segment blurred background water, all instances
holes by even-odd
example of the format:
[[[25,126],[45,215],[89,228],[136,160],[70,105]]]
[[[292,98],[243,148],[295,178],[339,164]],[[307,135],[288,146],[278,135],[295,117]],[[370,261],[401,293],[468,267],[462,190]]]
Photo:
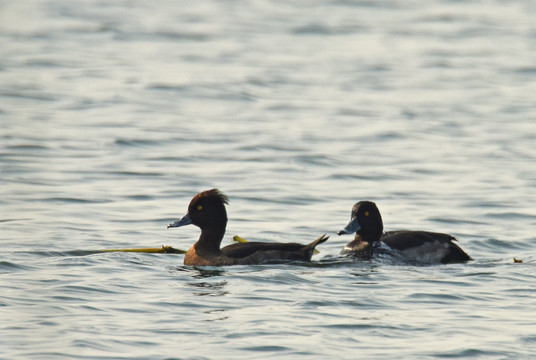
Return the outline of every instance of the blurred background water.
[[[536,347],[535,309],[536,139],[536,3],[527,0],[501,1],[404,0],[354,1],[92,1],[0,1],[0,289],[0,359],[293,359],[470,358],[503,359],[532,357]],[[235,233],[250,240],[309,242],[325,232],[332,236],[309,265],[245,266],[203,269],[182,266],[183,255],[113,253],[79,256],[71,251],[128,247],[191,246],[200,232],[196,227],[167,230],[165,225],[183,214],[193,194],[215,186],[230,195],[226,245]],[[418,266],[381,260],[351,261],[337,255],[349,238],[334,233],[347,223],[352,205],[363,198],[377,202],[387,229],[418,229],[452,233],[475,260],[467,264]]]

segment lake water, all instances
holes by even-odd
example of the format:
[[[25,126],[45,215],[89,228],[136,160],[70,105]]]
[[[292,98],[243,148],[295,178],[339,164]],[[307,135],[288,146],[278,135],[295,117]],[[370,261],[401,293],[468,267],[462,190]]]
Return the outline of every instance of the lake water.
[[[536,4],[532,1],[377,0],[335,1],[92,1],[0,1],[0,359],[414,359],[445,358],[532,359],[536,350],[536,100]],[[187,250],[199,236],[198,228],[165,229],[167,224],[185,213],[190,199],[198,192],[216,186],[230,196],[226,246],[235,234],[251,240],[309,242],[326,232],[330,237],[310,264],[200,268],[183,266],[183,255],[75,252],[81,250],[171,246]],[[417,229],[452,233],[475,260],[467,264],[416,266],[379,257],[367,262],[339,258],[339,251],[352,237],[335,235],[348,221],[352,204],[365,199],[376,201],[382,213],[386,230]]]

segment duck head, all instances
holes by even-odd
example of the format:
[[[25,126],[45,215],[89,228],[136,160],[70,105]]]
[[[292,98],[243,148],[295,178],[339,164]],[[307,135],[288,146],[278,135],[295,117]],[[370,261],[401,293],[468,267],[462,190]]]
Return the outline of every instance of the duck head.
[[[383,230],[383,224],[381,215],[375,203],[368,201],[360,201],[353,206],[351,214],[351,219],[345,228],[339,231],[337,235],[349,234],[356,233],[354,240],[346,245],[342,253],[348,253],[352,252],[359,253],[367,253],[371,251],[371,248],[374,243],[379,241]]]
[[[188,212],[180,219],[168,225],[167,228],[180,227],[191,224],[197,226],[203,230],[207,229],[223,229],[224,232],[227,222],[227,215],[225,205],[229,203],[227,196],[217,189],[211,189],[200,193],[193,197],[188,207]]]

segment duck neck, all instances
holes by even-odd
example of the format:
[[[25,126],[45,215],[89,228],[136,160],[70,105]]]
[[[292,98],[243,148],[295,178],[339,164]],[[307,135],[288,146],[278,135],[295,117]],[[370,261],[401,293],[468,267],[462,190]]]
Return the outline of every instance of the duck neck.
[[[220,249],[221,243],[225,233],[226,227],[225,225],[221,226],[202,229],[202,231],[198,241],[196,245],[208,252],[213,253],[220,253],[221,251]]]
[[[353,241],[345,245],[344,249],[343,249],[342,253],[352,253],[357,254],[361,256],[368,256],[371,254],[372,250],[372,244],[369,242],[361,238],[362,237],[358,234],[357,234]]]
[[[354,241],[359,240],[368,242],[369,244],[373,244],[379,242],[382,233],[382,229],[380,227],[379,231],[359,231],[356,235]]]

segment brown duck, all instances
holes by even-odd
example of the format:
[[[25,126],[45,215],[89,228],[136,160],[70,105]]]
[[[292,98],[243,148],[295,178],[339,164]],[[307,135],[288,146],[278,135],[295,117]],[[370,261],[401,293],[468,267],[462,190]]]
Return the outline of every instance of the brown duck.
[[[270,243],[258,242],[236,243],[220,248],[221,242],[224,236],[228,219],[225,206],[228,202],[228,197],[217,189],[211,189],[200,193],[193,197],[189,205],[187,213],[180,219],[168,225],[168,227],[179,227],[191,224],[198,226],[201,230],[201,234],[197,242],[187,252],[184,259],[184,265],[207,266],[244,265],[260,264],[287,261],[310,261],[312,255],[316,246],[326,241],[329,238],[323,235],[311,243],[306,245],[295,243]]]

